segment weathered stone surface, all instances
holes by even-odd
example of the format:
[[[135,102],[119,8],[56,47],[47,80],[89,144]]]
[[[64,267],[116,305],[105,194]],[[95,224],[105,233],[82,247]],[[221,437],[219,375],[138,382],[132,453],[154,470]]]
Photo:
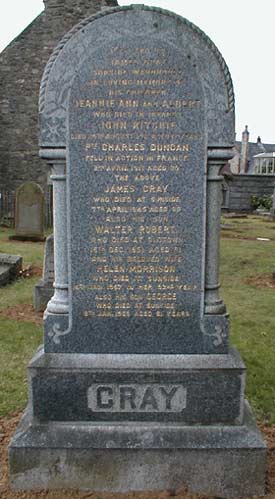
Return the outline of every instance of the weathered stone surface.
[[[140,421],[179,422],[187,424],[219,424],[223,423],[238,424],[243,420],[243,396],[245,381],[245,368],[237,352],[234,350],[228,355],[87,355],[59,354],[45,355],[41,349],[30,365],[30,389],[32,394],[33,414],[37,421]]]
[[[0,287],[5,285],[16,279],[19,275],[22,268],[23,259],[21,256],[8,254],[0,253]]]
[[[71,287],[70,322],[60,315],[48,315],[45,324],[45,344],[47,352],[168,353],[226,353],[228,349],[227,319],[218,318],[218,325],[212,319],[210,331],[204,323],[203,312],[205,252],[206,181],[205,170],[207,159],[206,128],[208,132],[208,148],[215,141],[217,147],[231,141],[234,120],[231,81],[226,75],[228,70],[214,45],[191,23],[172,14],[155,9],[127,7],[116,10],[114,16],[107,13],[87,20],[75,28],[75,36],[68,35],[66,44],[48,63],[41,88],[40,110],[41,122],[41,144],[43,148],[67,145],[69,151],[68,176],[69,206],[69,242]],[[215,72],[215,83],[220,82],[218,93],[209,85],[209,67],[205,65],[202,52]],[[217,121],[209,119],[218,94],[223,105],[217,106],[217,118],[224,124],[217,129]],[[62,105],[56,107],[56,80],[64,91]],[[103,44],[99,45],[100,30],[114,34]],[[196,39],[202,53],[190,43],[192,36]],[[64,115],[67,111],[69,117],[67,130]],[[143,94],[142,86],[149,86]],[[176,25],[181,27],[179,36]]]
[[[47,304],[53,295],[54,293],[54,289],[52,285],[46,284],[45,284],[43,280],[40,280],[37,284],[34,289],[34,309],[37,311],[43,311],[47,308]]]
[[[70,159],[68,181],[70,196],[70,234],[72,305],[71,311],[73,319],[71,337],[82,336],[82,351],[117,352],[193,353],[202,351],[201,310],[203,305],[202,272],[204,259],[205,173],[206,156],[203,89],[197,71],[187,57],[180,53],[175,43],[170,49],[164,41],[149,39],[145,34],[140,49],[136,52],[136,38],[128,37],[119,47],[128,59],[135,53],[135,62],[127,71],[125,78],[131,78],[131,88],[139,89],[140,67],[145,72],[144,53],[150,62],[151,71],[175,73],[180,82],[175,89],[173,78],[167,79],[161,88],[165,88],[167,105],[162,110],[180,105],[181,114],[166,121],[152,121],[149,132],[145,126],[154,110],[162,112],[159,95],[128,101],[131,106],[131,113],[126,122],[113,118],[127,107],[127,101],[116,98],[112,99],[112,127],[123,124],[127,125],[128,143],[115,139],[117,152],[113,152],[114,140],[97,138],[97,144],[88,154],[83,140],[69,140]],[[109,103],[109,86],[114,76],[103,78],[98,86],[88,86],[88,81],[105,68],[112,67],[115,48],[114,43],[108,52],[100,47],[89,60],[84,60],[72,85],[69,107],[69,135],[73,137],[89,133],[98,137],[102,134],[102,120],[96,120],[90,125],[92,110],[80,104],[95,101],[95,110],[100,106],[100,98]],[[104,169],[100,173],[91,160],[94,156],[101,157],[107,166],[115,162],[126,171],[122,180],[118,180],[118,175]],[[122,222],[115,223],[116,214],[108,216],[107,210],[110,205],[116,206],[117,198],[125,198],[121,205],[125,210]],[[173,292],[160,292],[159,282],[154,282],[152,277],[162,278],[163,289],[164,275],[173,278]],[[166,167],[160,176],[148,173],[155,164]],[[161,123],[166,125],[166,140],[168,151],[163,152]],[[127,282],[121,283],[119,292],[115,289],[117,276],[127,277]],[[186,131],[197,139],[183,141]],[[156,198],[162,199],[165,207],[165,216]],[[139,159],[130,170],[129,164],[137,155]],[[98,279],[107,277],[106,284],[98,285]],[[91,254],[91,247],[102,248]],[[95,201],[103,196],[107,202]],[[142,130],[134,131],[138,123]],[[142,112],[144,116],[141,121],[138,114]],[[168,160],[176,157],[173,164]],[[70,352],[75,348],[71,342]],[[114,239],[121,242],[113,245]],[[79,349],[79,338],[75,347]],[[78,255],[81,247],[81,261]],[[166,159],[161,163],[160,156]],[[165,241],[162,247],[160,241]]]
[[[53,234],[52,234],[47,237],[45,244],[44,258],[43,267],[43,280],[45,284],[53,285],[54,279],[54,238]]]
[[[46,238],[44,253],[43,272],[43,276],[41,280],[37,283],[34,289],[34,307],[36,311],[44,311],[49,301],[54,293],[54,286],[53,288],[54,280],[54,238],[52,234]]]
[[[10,282],[10,271],[9,273],[10,268],[9,265],[3,264],[1,264],[0,267],[0,286],[3,286]]]
[[[44,196],[42,188],[37,184],[33,182],[29,182],[24,184],[23,184],[17,189],[16,194],[15,230],[15,235],[9,237],[11,239],[27,240],[36,241],[44,241]]]
[[[46,425],[32,424],[30,415],[26,415],[19,427],[10,446],[10,464],[12,469],[11,486],[16,489],[77,488],[87,490],[117,492],[148,490],[174,489],[186,485],[190,491],[210,496],[230,498],[235,497],[262,496],[264,492],[266,457],[266,449],[247,404],[243,424],[239,426],[204,426],[149,423],[137,424],[83,424],[79,423],[67,424],[54,422]]]

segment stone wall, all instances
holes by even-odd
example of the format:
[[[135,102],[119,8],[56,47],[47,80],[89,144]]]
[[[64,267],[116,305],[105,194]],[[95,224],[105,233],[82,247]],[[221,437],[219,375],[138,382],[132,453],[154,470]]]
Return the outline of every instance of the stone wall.
[[[0,104],[1,108],[0,123],[0,192],[14,190],[22,183],[26,181],[35,181],[45,188],[47,176],[45,169],[45,164],[38,156],[38,127],[37,123],[38,111],[38,99],[40,83],[44,68],[54,48],[65,33],[81,19],[97,12],[103,7],[117,5],[117,0],[44,0],[45,10],[0,54]]]
[[[224,208],[230,211],[244,211],[248,212],[254,210],[251,206],[251,196],[255,196],[272,195],[275,184],[275,176],[269,175],[244,175],[240,174],[238,175],[234,175],[229,179],[226,180],[226,185],[227,193],[224,192],[224,199],[223,208]]]

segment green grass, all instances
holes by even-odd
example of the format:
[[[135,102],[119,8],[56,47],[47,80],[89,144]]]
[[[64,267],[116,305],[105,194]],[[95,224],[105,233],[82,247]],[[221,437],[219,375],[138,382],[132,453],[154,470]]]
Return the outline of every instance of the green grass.
[[[0,387],[0,415],[5,416],[10,414],[15,411],[22,410],[25,406],[27,402],[27,366],[34,351],[42,341],[42,332],[40,327],[28,322],[18,322],[14,320],[2,319],[0,329],[1,346],[0,355],[1,370]]]
[[[221,240],[221,280],[222,288],[221,292],[230,314],[231,331],[231,343],[237,346],[246,365],[247,373],[246,395],[253,407],[259,419],[274,424],[275,420],[275,290],[267,287],[258,287],[244,282],[248,279],[260,276],[271,276],[275,269],[275,245],[273,241],[269,242],[234,239],[226,239]],[[249,237],[248,235],[257,233],[257,227],[262,224],[250,217],[245,225],[249,225],[243,233],[243,237]],[[274,224],[262,223],[264,229],[262,237],[268,237],[269,231],[274,231]]]
[[[14,234],[13,230],[0,227],[0,253],[8,253],[22,256],[24,266],[30,265],[41,266],[43,265],[43,253],[44,243],[40,242],[34,243],[26,241],[27,242],[22,242],[8,239],[9,235]]]
[[[228,227],[223,232],[224,236],[231,237],[239,237],[258,238],[256,237],[269,238],[275,240],[275,224],[264,217],[254,216],[251,215],[247,218],[233,219],[229,219],[222,216],[222,224]]]
[[[0,317],[0,363],[1,367],[0,386],[0,416],[6,416],[15,411],[23,410],[27,402],[27,366],[32,356],[38,345],[42,343],[42,328],[30,322],[26,322],[9,319],[4,319]],[[43,260],[44,244],[27,242],[9,241],[8,236],[14,233],[12,230],[0,228],[0,252],[21,255],[23,258],[23,268],[31,264],[37,266],[43,266]],[[0,310],[17,305],[31,304],[33,301],[33,289],[38,279],[37,277],[27,279],[21,278],[15,282],[0,289]]]
[[[231,343],[237,346],[247,368],[247,377],[246,394],[259,419],[269,424],[275,424],[275,290],[267,287],[259,287],[246,283],[247,279],[259,276],[270,276],[275,269],[275,225],[259,217],[250,217],[246,219],[223,219],[224,224],[234,226],[227,230],[222,231],[221,250],[221,292],[230,314],[231,330]],[[8,415],[12,412],[23,409],[27,401],[27,365],[37,347],[42,341],[42,328],[30,323],[1,319],[0,324],[0,340],[1,382],[0,415]],[[9,230],[5,230],[0,236],[0,251],[23,255],[24,264],[42,265],[43,257],[43,243],[25,243],[8,241]],[[33,288],[37,278],[22,279],[0,290],[0,310],[8,306],[32,303]],[[257,241],[257,237],[273,238],[274,241],[267,242]]]
[[[43,263],[44,243],[38,242],[34,243],[30,242],[11,241],[8,239],[9,235],[14,234],[13,230],[0,227],[0,253],[7,253],[19,255],[23,257],[23,269],[29,265],[32,265],[42,267]],[[8,306],[32,303],[33,297],[33,288],[38,280],[37,276],[29,279],[20,279],[4,288],[0,288],[0,309],[6,308]]]
[[[34,287],[39,279],[36,277],[26,279],[24,278],[20,279],[13,283],[8,285],[3,288],[0,288],[0,310],[11,306],[27,304],[33,304],[33,291]]]

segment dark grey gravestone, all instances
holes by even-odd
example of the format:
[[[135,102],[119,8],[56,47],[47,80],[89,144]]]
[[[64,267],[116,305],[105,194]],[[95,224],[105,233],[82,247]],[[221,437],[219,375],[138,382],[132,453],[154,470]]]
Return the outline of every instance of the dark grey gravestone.
[[[34,307],[36,311],[44,311],[46,308],[49,301],[52,297],[54,293],[54,240],[53,233],[47,237],[45,244],[44,255],[43,270],[43,274],[42,278],[36,285],[34,289]]]
[[[22,264],[23,260],[21,256],[8,254],[0,253],[0,287],[5,285],[18,278],[22,269]]]
[[[82,354],[75,359],[71,354],[60,354],[53,366],[55,370],[51,372],[46,371],[46,360],[49,367],[54,357],[49,356],[45,359],[41,352],[29,368],[32,380],[33,408],[34,417],[42,421],[148,421],[190,423],[226,423],[239,424],[243,416],[242,398],[244,386],[244,366],[237,352],[233,350],[230,356],[218,355],[187,355],[160,355],[156,357],[141,354],[137,359],[127,355],[109,356],[86,355]],[[135,359],[135,373],[131,369],[131,362]],[[81,372],[77,371],[80,362]],[[55,380],[58,373],[58,384]]]
[[[160,103],[159,94],[129,99],[126,93],[120,98],[110,98],[109,93],[114,75],[99,79],[99,85],[89,85],[94,75],[112,67],[118,57],[115,43],[109,52],[99,46],[94,58],[85,63],[73,82],[69,104],[69,136],[89,134],[98,138],[89,150],[82,140],[69,140],[70,165],[68,173],[70,197],[70,220],[69,245],[71,249],[72,328],[67,338],[67,351],[102,353],[203,353],[204,349],[201,326],[204,295],[203,288],[205,193],[205,167],[207,159],[205,113],[203,89],[196,67],[187,54],[163,41],[145,39],[136,49],[136,37],[120,41],[120,51],[127,57],[136,56],[126,68],[125,78],[130,80],[129,89],[139,89],[141,76],[150,63],[150,75],[162,71],[163,84],[158,86],[165,91],[165,97]],[[92,120],[93,109],[100,110],[100,101],[104,101],[107,109],[112,108],[112,129],[125,127],[126,137],[110,139],[102,131],[102,119]],[[114,118],[121,115],[122,109],[132,110],[126,120]],[[154,174],[154,168],[163,166],[163,172],[158,175]],[[197,139],[183,140],[186,131]],[[123,215],[117,216],[117,207],[123,208]],[[120,277],[119,292],[114,288]],[[76,335],[79,328],[83,334]],[[157,118],[163,114],[169,117]]]
[[[15,223],[15,235],[9,237],[11,239],[37,241],[44,241],[44,196],[42,188],[37,184],[33,182],[27,182],[19,187],[16,192]]]
[[[55,207],[55,292],[44,315],[44,344],[30,364],[30,402],[29,409],[10,445],[11,482],[14,488],[60,488],[67,487],[115,491],[173,488],[187,484],[192,491],[223,497],[262,494],[264,490],[266,449],[244,400],[245,367],[236,350],[229,347],[229,325],[225,307],[218,293],[218,273],[221,182],[220,170],[232,155],[234,140],[234,97],[231,78],[223,58],[214,45],[196,26],[170,12],[142,5],[108,10],[83,21],[70,32],[55,51],[45,71],[40,94],[41,154],[52,165]]]

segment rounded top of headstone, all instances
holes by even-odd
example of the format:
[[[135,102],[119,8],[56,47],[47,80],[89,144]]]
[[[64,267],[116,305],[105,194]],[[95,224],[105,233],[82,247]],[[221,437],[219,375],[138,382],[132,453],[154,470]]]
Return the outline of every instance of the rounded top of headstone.
[[[38,184],[34,182],[30,181],[31,182],[26,182],[22,184],[16,189],[16,193],[19,194],[25,193],[28,194],[38,194],[36,193],[43,195],[43,191],[42,187]]]
[[[96,49],[104,47],[107,52],[112,45],[122,38],[133,37],[150,40],[160,40],[188,52],[196,65],[201,78],[206,98],[207,124],[208,130],[208,147],[227,147],[234,144],[235,130],[235,106],[233,86],[229,70],[220,52],[208,36],[190,21],[172,12],[156,7],[151,7],[143,5],[130,5],[105,9],[98,13],[83,20],[71,29],[64,37],[54,51],[45,69],[41,84],[39,105],[40,121],[40,146],[45,147],[66,147],[68,99],[72,82],[84,58],[96,56]]]

